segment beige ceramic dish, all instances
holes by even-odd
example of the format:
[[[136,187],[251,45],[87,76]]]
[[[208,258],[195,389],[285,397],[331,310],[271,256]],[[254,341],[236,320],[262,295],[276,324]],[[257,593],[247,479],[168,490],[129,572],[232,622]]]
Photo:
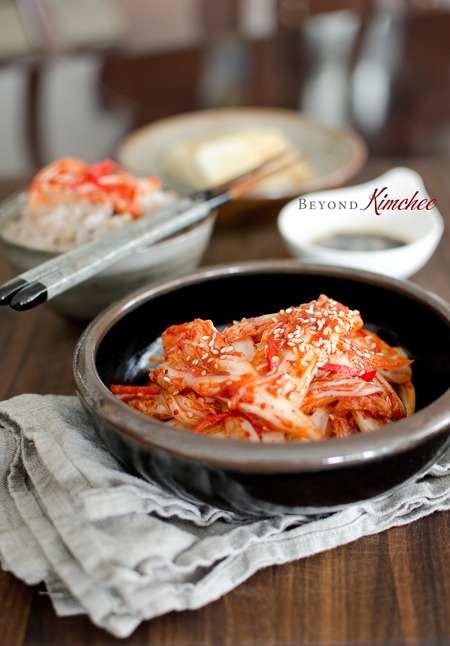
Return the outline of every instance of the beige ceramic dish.
[[[154,122],[131,133],[120,145],[116,154],[118,162],[131,172],[139,175],[154,174],[160,177],[166,185],[180,187],[164,170],[163,159],[169,148],[186,139],[211,136],[240,129],[270,128],[280,131],[306,159],[311,175],[309,179],[302,181],[283,180],[278,186],[274,183],[253,189],[245,196],[222,208],[220,213],[231,214],[253,211],[260,213],[262,208],[273,206],[279,209],[283,202],[300,194],[340,186],[354,176],[363,166],[367,158],[367,145],[355,131],[325,125],[294,110],[270,108],[243,107],[239,108],[221,108],[197,111],[178,115]],[[192,192],[192,187],[184,185],[186,193]]]
[[[217,213],[212,212],[206,219],[162,241],[140,250],[129,257],[114,264],[87,280],[48,302],[48,306],[69,318],[84,320],[89,320],[107,306],[145,284],[193,270],[199,263],[209,242]],[[26,193],[22,192],[7,199],[0,207],[0,245],[11,266],[18,274],[48,260],[58,254],[28,247],[8,241],[2,233],[7,222],[19,216],[26,200]]]

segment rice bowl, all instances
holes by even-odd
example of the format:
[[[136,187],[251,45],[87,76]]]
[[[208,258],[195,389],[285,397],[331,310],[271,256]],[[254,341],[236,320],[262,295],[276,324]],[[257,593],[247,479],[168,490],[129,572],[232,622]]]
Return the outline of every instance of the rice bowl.
[[[123,297],[145,284],[192,270],[199,264],[205,252],[213,230],[217,213],[213,210],[205,219],[162,241],[141,249],[126,259],[112,265],[91,278],[47,302],[44,306],[49,308],[68,318],[83,321],[88,321],[114,301]],[[0,245],[13,270],[17,273],[21,273],[56,256],[59,252],[37,249],[10,240],[3,235],[3,230],[8,224],[20,217],[27,197],[23,191],[4,201],[0,207]]]

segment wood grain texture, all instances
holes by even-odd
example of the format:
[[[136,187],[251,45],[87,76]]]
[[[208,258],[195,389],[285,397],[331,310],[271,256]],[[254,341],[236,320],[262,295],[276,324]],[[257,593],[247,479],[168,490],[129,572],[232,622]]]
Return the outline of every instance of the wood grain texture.
[[[290,646],[294,644],[313,646],[337,645],[358,646],[379,645],[450,646],[450,552],[450,513],[436,513],[407,526],[392,529],[290,564],[266,568],[220,599],[199,610],[171,613],[142,624],[128,639],[118,640],[97,628],[84,616],[58,618],[42,586],[27,586],[7,572],[0,570],[0,646],[104,646],[108,644],[183,646]],[[85,325],[65,320],[44,306],[25,312],[15,312],[8,308],[0,308],[0,399],[6,399],[25,392],[74,394],[71,369],[72,353]],[[442,242],[430,263],[414,277],[414,281],[450,300],[450,159],[425,158],[404,162],[420,172],[431,195],[436,198],[447,225]],[[260,224],[217,226],[203,264],[233,262],[248,259],[287,257],[275,220],[269,218]],[[400,163],[384,159],[372,159],[353,182],[365,181]],[[14,274],[0,257],[0,281],[4,282]],[[11,192],[13,183],[0,182],[0,199]]]

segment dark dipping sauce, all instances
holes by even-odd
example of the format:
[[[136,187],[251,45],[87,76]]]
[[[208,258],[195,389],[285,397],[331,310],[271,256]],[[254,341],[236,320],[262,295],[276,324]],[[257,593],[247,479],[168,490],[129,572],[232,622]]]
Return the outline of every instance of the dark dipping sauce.
[[[407,243],[398,239],[387,236],[369,233],[347,233],[343,232],[333,234],[316,239],[314,244],[324,247],[335,249],[354,251],[377,251],[391,249],[403,246]]]

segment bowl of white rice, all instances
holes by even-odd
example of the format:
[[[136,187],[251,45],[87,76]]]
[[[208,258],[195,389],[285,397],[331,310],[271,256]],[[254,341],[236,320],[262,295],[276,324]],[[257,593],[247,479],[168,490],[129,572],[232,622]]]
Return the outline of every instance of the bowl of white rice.
[[[64,252],[104,236],[128,224],[135,218],[136,214],[124,212],[118,214],[109,200],[95,204],[86,199],[75,199],[62,193],[55,199],[40,195],[37,205],[32,203],[30,186],[6,199],[0,206],[0,245],[13,270],[19,274]],[[82,320],[89,320],[114,301],[147,284],[192,270],[199,264],[210,240],[216,216],[212,211],[207,218],[159,242],[143,248],[103,270],[91,278],[48,301],[47,305],[67,317]],[[142,214],[147,216],[167,206],[177,199],[176,195],[158,186],[150,191],[144,191],[140,203]]]

